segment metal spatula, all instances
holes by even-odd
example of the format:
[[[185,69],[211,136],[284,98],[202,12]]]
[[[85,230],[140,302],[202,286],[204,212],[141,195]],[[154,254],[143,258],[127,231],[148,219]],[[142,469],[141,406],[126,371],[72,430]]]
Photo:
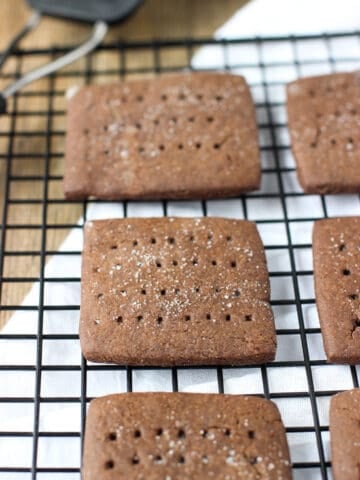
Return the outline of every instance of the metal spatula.
[[[28,21],[21,31],[14,37],[0,57],[0,68],[17,45],[21,39],[38,25],[42,15],[46,15],[81,21],[94,24],[91,36],[82,44],[73,50],[61,57],[47,64],[27,73],[13,83],[6,87],[0,94],[0,113],[6,112],[6,99],[13,94],[26,85],[63,67],[73,62],[93,50],[103,39],[108,29],[108,24],[118,23],[128,17],[142,2],[141,0],[28,0],[29,5],[35,10]]]

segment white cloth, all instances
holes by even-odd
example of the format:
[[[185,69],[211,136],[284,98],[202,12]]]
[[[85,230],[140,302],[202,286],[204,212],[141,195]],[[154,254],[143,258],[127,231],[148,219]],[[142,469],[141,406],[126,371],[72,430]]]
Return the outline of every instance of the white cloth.
[[[215,35],[219,38],[229,38],[242,36],[331,31],[358,27],[358,0],[327,1],[323,0],[254,0],[237,13]],[[43,340],[42,366],[60,365],[59,370],[42,370],[41,397],[59,397],[57,403],[40,403],[40,432],[80,432],[80,402],[61,403],[61,397],[80,397],[81,372],[61,370],[61,366],[81,365],[81,355],[78,340],[52,340],[47,338]],[[80,440],[76,437],[52,437],[40,436],[37,461],[39,468],[80,467]],[[258,63],[258,51],[253,44],[229,45],[227,62],[233,72],[245,74],[249,81],[255,101],[264,102],[264,95]],[[82,229],[78,228],[70,232],[59,251],[48,263],[45,270],[45,277],[80,277],[80,255],[60,255],[66,251],[82,251]],[[264,44],[262,50],[263,62],[280,61],[289,64],[265,69],[266,81],[287,82],[298,75],[292,63],[294,53],[289,42]],[[270,393],[307,392],[309,387],[304,366],[275,367],[268,367],[266,372]],[[264,393],[261,368],[223,369],[225,393]],[[32,439],[27,437],[0,437],[0,467],[31,467]],[[36,340],[4,339],[0,337],[0,365],[36,365]],[[126,373],[115,368],[107,371],[89,370],[87,377],[87,397],[126,391]],[[25,403],[0,403],[0,431],[33,431],[33,405]],[[311,367],[316,391],[339,390],[353,387],[349,366],[322,365]],[[309,396],[275,399],[287,427],[310,426],[314,424]],[[33,397],[35,385],[35,371],[0,371],[0,395],[4,397]],[[218,392],[216,369],[178,369],[178,382],[180,391]],[[323,61],[329,53],[324,42],[316,40],[298,43],[298,59],[311,61],[299,69],[302,75],[330,71],[331,65]],[[80,283],[76,282],[45,282],[44,304],[60,306],[79,305]],[[44,311],[43,335],[77,333],[79,311],[75,310]],[[288,433],[292,462],[319,461],[314,432]],[[171,390],[171,370],[153,370],[133,371],[133,390],[138,391]],[[284,214],[279,197],[262,199],[249,196],[246,202],[248,218],[254,220],[272,219],[283,220]],[[286,197],[288,217],[292,219],[310,216],[320,219],[324,214],[319,196]],[[37,334],[38,311],[17,311],[3,329],[1,334]],[[301,361],[304,357],[299,333],[278,336],[277,361]],[[326,205],[329,216],[360,214],[358,195],[326,196]],[[197,68],[225,68],[223,50],[218,45],[201,48],[194,56],[193,66]],[[244,214],[240,200],[207,201],[208,215],[243,218]],[[288,244],[284,222],[258,225],[265,246]],[[356,36],[332,41],[330,47],[336,60],[343,56],[359,58],[359,42]],[[87,211],[87,219],[123,217],[123,205],[119,203],[90,204]],[[299,325],[295,305],[274,307],[277,329],[297,329]],[[294,293],[291,276],[271,278],[272,299],[294,299]],[[288,248],[266,251],[270,272],[291,270]],[[201,202],[168,202],[168,214],[175,216],[198,216],[202,214]],[[161,202],[130,203],[128,207],[128,216],[162,216],[163,210]],[[310,244],[312,223],[291,221],[290,227],[292,244]],[[307,338],[310,358],[317,361],[325,359],[320,334],[309,334]],[[311,248],[298,248],[294,251],[297,270],[312,270]],[[298,279],[301,298],[314,298],[312,275],[300,275]],[[276,173],[263,174],[261,193],[279,193]],[[319,327],[315,305],[303,305],[305,327]],[[294,172],[282,172],[285,192],[301,191]],[[317,398],[320,424],[327,427],[329,396]],[[294,479],[321,479],[319,468],[296,470]],[[268,88],[269,101],[284,101],[283,85],[274,85]],[[80,474],[39,474],[38,478],[57,480],[80,480]],[[36,283],[24,300],[24,305],[39,305],[39,287]],[[278,127],[275,134],[278,144],[289,144],[286,127]],[[272,107],[273,119],[280,124],[285,122],[284,106]],[[281,166],[295,166],[289,150],[280,150]],[[261,145],[271,145],[270,131],[265,127],[260,129]],[[263,152],[263,167],[275,167],[271,151]],[[358,67],[358,63],[340,61],[335,65],[338,70]],[[257,111],[259,123],[268,122],[266,109],[259,107]],[[326,460],[330,459],[328,433],[323,432]],[[29,473],[11,474],[11,480],[31,479]],[[0,472],[0,480],[9,480],[10,474]],[[250,64],[246,69],[238,66],[245,63]]]

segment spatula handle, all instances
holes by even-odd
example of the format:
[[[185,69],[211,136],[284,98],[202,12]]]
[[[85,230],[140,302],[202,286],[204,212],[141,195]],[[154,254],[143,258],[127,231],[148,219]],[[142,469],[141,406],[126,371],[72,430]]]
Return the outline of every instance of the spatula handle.
[[[99,21],[94,24],[91,36],[82,44],[73,50],[72,50],[61,57],[49,63],[27,73],[13,83],[8,86],[1,92],[0,109],[0,113],[4,113],[6,110],[6,99],[28,84],[54,72],[75,61],[92,51],[103,39],[108,30],[108,26],[104,21]]]

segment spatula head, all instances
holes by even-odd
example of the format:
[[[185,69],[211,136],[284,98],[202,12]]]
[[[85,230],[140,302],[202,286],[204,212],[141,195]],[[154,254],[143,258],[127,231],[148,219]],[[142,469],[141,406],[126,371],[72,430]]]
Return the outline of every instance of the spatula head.
[[[87,22],[93,22],[100,20],[110,23],[116,23],[126,18],[136,8],[142,3],[142,0],[54,0],[27,0],[31,7],[45,15],[60,17]]]

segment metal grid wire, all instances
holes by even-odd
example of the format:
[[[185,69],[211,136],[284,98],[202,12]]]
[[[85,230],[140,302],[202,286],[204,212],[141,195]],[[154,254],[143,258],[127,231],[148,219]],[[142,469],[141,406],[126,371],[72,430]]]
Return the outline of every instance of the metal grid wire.
[[[286,128],[284,86],[286,82],[299,76],[357,68],[360,60],[360,38],[358,32],[329,35],[229,40],[202,40],[162,41],[103,46],[80,63],[31,86],[14,97],[7,116],[0,125],[4,179],[0,261],[1,273],[1,313],[6,320],[14,313],[23,315],[24,331],[19,333],[0,333],[0,350],[4,348],[8,355],[0,365],[0,418],[27,419],[11,429],[0,426],[0,480],[39,479],[80,479],[81,449],[87,404],[94,397],[110,392],[154,389],[172,391],[202,391],[202,381],[206,378],[205,391],[258,394],[276,402],[282,414],[290,445],[295,479],[331,479],[327,410],[331,395],[341,390],[359,386],[360,370],[355,367],[327,365],[323,354],[312,286],[311,229],[314,220],[328,216],[360,213],[359,195],[327,196],[304,195],[298,186]],[[222,70],[245,74],[251,87],[257,110],[262,158],[263,181],[260,191],[231,200],[196,202],[118,203],[122,216],[153,215],[222,215],[255,220],[264,242],[268,259],[278,340],[278,353],[275,362],[262,366],[229,368],[211,367],[159,369],[139,368],[87,363],[80,354],[77,332],[79,304],[71,304],[59,294],[56,303],[46,302],[46,288],[66,284],[79,285],[80,277],[47,276],[46,265],[49,258],[59,255],[80,259],[81,247],[59,252],[52,236],[70,229],[81,232],[92,205],[106,202],[64,202],[61,189],[65,106],[64,95],[67,86],[180,70],[185,68]],[[38,50],[17,50],[11,60],[13,67],[0,78],[10,81],[19,75],[28,62],[52,58],[66,49]],[[77,422],[69,425],[65,418],[58,422],[44,424],[41,417],[59,404],[76,412]],[[21,285],[37,284],[36,300],[29,304],[18,305],[11,294]],[[11,261],[25,262],[27,257],[33,259],[38,267],[21,276],[12,274]],[[58,333],[47,333],[54,312],[72,314],[73,321],[64,322]],[[32,344],[30,360],[19,365],[19,349]],[[30,117],[39,119],[42,126],[38,131],[26,130],[26,122]],[[115,68],[102,68],[101,56],[112,54]],[[130,54],[143,56],[142,68],[133,67]],[[195,60],[201,46],[208,52],[207,63]],[[57,362],[46,362],[48,350],[58,349]],[[78,209],[70,221],[62,211],[70,205]],[[28,142],[36,142],[38,152],[27,153]],[[36,320],[34,331],[27,329],[27,316]],[[98,388],[100,376],[103,381],[107,374],[109,379],[106,389]],[[69,386],[61,392],[57,386],[60,376]],[[39,107],[28,109],[27,99],[36,99]],[[303,444],[311,445],[312,455],[303,453]],[[28,247],[27,239],[33,235],[37,246]],[[17,184],[25,188],[26,196],[18,194]],[[62,349],[68,341],[75,350]],[[173,51],[180,62],[174,64]],[[250,391],[247,377],[252,379]],[[65,452],[65,461],[58,452]]]

